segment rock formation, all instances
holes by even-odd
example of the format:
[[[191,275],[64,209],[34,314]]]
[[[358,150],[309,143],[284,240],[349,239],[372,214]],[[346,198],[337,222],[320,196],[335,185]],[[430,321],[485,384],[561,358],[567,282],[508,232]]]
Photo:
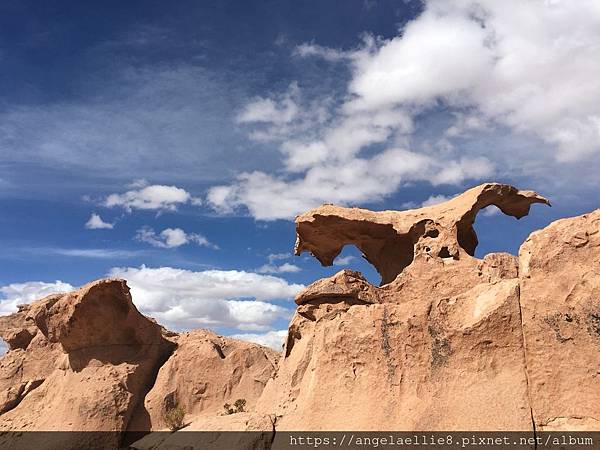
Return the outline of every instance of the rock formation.
[[[323,265],[330,266],[346,244],[354,244],[382,276],[382,285],[391,282],[416,258],[420,256],[460,259],[461,254],[473,255],[478,242],[473,226],[477,212],[491,205],[495,205],[505,214],[519,218],[528,214],[531,204],[538,203],[550,204],[548,200],[532,191],[521,191],[511,186],[494,183],[489,183],[472,188],[448,201],[428,207],[404,211],[388,211],[374,212],[357,208],[347,208],[330,205],[324,205],[297,217],[296,222],[297,238],[295,248],[296,255],[309,250]]]
[[[520,302],[522,311],[526,361],[532,412],[537,427],[541,430],[600,430],[600,209],[591,213],[573,218],[559,220],[542,230],[532,233],[520,249]]]
[[[473,226],[477,211],[492,204],[517,219],[527,214],[532,203],[550,204],[538,194],[499,184],[484,184],[442,204],[414,210],[377,212],[326,205],[297,217],[296,254],[309,250],[322,264],[330,265],[346,244],[356,245],[383,276],[381,286],[373,286],[359,273],[348,269],[309,285],[296,299],[297,306],[281,356],[260,346],[224,338],[204,330],[181,334],[168,332],[135,310],[124,281],[108,280],[92,283],[72,293],[50,296],[0,319],[0,333],[11,349],[0,361],[0,430],[62,429],[154,431],[166,428],[162,419],[166,410],[177,405],[186,409],[186,430],[257,430],[265,432],[249,441],[211,442],[215,448],[268,448],[277,431],[296,430],[519,430],[531,433],[542,430],[600,430],[600,211],[556,222],[528,237],[517,256],[495,252],[480,260],[473,256],[477,241]],[[135,449],[189,448],[191,436],[181,431],[170,435],[151,433],[132,445]],[[239,398],[247,399],[247,411],[227,416],[221,408]]]
[[[159,371],[153,386],[146,396],[144,402],[134,416],[129,427],[129,431],[165,430],[164,415],[169,408],[180,406],[190,418],[202,422],[215,417],[224,412],[224,404],[232,404],[238,399],[246,400],[246,409],[252,410],[265,385],[276,369],[278,353],[270,349],[251,343],[222,337],[206,330],[195,331],[174,336],[173,341],[177,344],[177,348]]]
[[[0,317],[0,336],[9,344],[9,351],[0,361],[0,431],[147,431],[166,428],[163,418],[168,407],[180,406],[194,418],[207,410],[213,415],[227,403],[243,397],[251,408],[274,370],[277,357],[275,352],[257,345],[220,337],[202,329],[180,335],[169,332],[136,310],[124,280],[100,280],[70,293],[52,295],[28,305],[24,305],[13,315]],[[117,433],[102,433],[53,435],[51,442],[29,442],[37,436],[25,434],[23,443],[4,441],[18,436],[0,435],[0,448],[45,448],[43,444],[52,444],[52,448],[116,448],[123,437]]]

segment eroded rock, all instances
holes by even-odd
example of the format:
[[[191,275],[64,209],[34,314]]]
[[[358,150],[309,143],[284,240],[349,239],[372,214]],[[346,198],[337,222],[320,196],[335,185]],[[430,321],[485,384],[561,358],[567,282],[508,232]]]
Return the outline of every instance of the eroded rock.
[[[21,308],[19,312],[2,320],[0,334],[9,342],[10,350],[0,361],[1,385],[4,405],[0,420],[0,431],[22,431],[124,431],[136,404],[141,401],[154,379],[155,372],[175,346],[163,337],[161,327],[138,312],[132,302],[128,287],[123,280],[100,280],[70,293],[50,296]],[[105,448],[116,448],[120,439],[118,434],[105,433],[102,437]],[[19,327],[34,337],[14,339],[13,336],[20,336]],[[75,448],[85,446],[84,442],[71,442],[63,448]],[[71,435],[76,439],[84,435]]]
[[[129,431],[167,430],[163,414],[172,407],[181,407],[186,413],[186,420],[196,420],[203,424],[224,413],[224,403],[232,404],[238,399],[246,400],[245,410],[252,410],[266,383],[274,375],[279,354],[272,350],[252,343],[219,336],[207,330],[197,330],[177,335],[174,339],[177,344],[177,348],[159,371],[153,386],[145,398],[144,402],[134,416],[129,427]]]
[[[348,208],[325,204],[295,218],[297,236],[295,248],[296,255],[309,250],[324,266],[330,266],[346,244],[352,244],[361,250],[364,256],[380,273],[383,285],[391,282],[419,255],[458,259],[463,255],[473,255],[478,242],[473,226],[477,213],[483,208],[494,205],[507,215],[520,218],[528,214],[531,204],[538,203],[550,204],[548,200],[533,191],[521,191],[511,186],[494,183],[489,183],[472,188],[450,200],[440,204],[413,210],[375,212],[357,208]]]
[[[533,233],[520,248],[520,270],[521,302],[532,410],[539,430],[600,430],[600,209],[589,214],[557,221],[542,230]]]

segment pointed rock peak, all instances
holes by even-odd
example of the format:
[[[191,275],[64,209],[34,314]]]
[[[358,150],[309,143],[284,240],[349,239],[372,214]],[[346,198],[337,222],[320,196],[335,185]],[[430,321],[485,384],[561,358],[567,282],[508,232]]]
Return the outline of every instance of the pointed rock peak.
[[[470,189],[446,202],[422,208],[403,211],[385,211],[375,212],[363,209],[342,207],[326,204],[296,217],[296,230],[297,236],[295,248],[296,256],[307,250],[325,266],[330,266],[346,244],[352,244],[361,250],[364,256],[378,271],[382,278],[381,284],[391,283],[418,255],[423,254],[432,257],[460,259],[461,255],[473,255],[478,241],[473,225],[478,211],[494,204],[504,213],[518,219],[528,214],[532,203],[551,204],[548,200],[535,192],[519,190],[513,186],[495,183],[486,183]]]

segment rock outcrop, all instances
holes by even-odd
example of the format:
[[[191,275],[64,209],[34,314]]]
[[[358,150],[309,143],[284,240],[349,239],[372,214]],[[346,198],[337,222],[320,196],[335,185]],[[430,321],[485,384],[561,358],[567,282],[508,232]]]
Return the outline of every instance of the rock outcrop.
[[[125,430],[137,402],[141,401],[152,382],[156,372],[175,346],[162,336],[162,328],[139,313],[132,302],[127,285],[121,280],[101,280],[87,285],[76,291],[61,295],[52,295],[22,308],[15,315],[4,318],[0,333],[9,345],[9,351],[0,363],[2,382],[18,387],[0,386],[7,393],[0,420],[0,431],[121,431]],[[105,445],[109,448],[118,444],[119,435],[107,433]]]
[[[356,208],[348,208],[331,205],[324,205],[297,217],[296,222],[297,238],[295,248],[296,255],[309,250],[323,265],[330,266],[346,244],[354,244],[381,275],[383,284],[391,283],[415,258],[422,256],[460,259],[461,254],[473,255],[478,242],[473,226],[477,213],[488,206],[495,205],[505,214],[519,218],[528,214],[531,204],[538,203],[550,204],[548,200],[532,191],[521,191],[511,186],[494,183],[488,183],[468,190],[448,201],[428,207],[403,211],[385,211],[377,212]]]
[[[52,295],[28,305],[22,305],[17,313],[0,318],[0,336],[9,344],[9,351],[0,361],[0,431],[100,431],[109,432],[142,431],[141,435],[155,429],[167,429],[163,418],[167,408],[178,406],[186,411],[190,420],[208,410],[214,415],[227,402],[243,397],[251,408],[276,367],[277,353],[254,344],[220,337],[203,329],[180,335],[165,330],[134,307],[125,280],[100,280],[70,293]],[[36,435],[0,434],[0,448],[104,448],[117,448],[124,435],[117,433],[95,433],[53,434],[50,442],[30,442]],[[22,436],[26,441],[8,441]]]
[[[269,448],[278,431],[301,430],[495,431],[600,430],[600,211],[559,221],[531,235],[520,248],[519,256],[496,252],[479,259],[473,256],[477,241],[473,226],[477,211],[492,204],[517,219],[528,213],[532,203],[550,204],[538,194],[499,184],[484,184],[440,205],[413,210],[376,212],[325,205],[298,217],[296,252],[309,251],[325,265],[331,264],[345,244],[355,244],[382,275],[381,287],[369,283],[359,272],[343,270],[331,277],[316,281],[299,294],[282,354],[201,330],[180,334],[168,332],[135,310],[124,280],[98,281],[69,294],[50,296],[0,319],[0,333],[11,349],[0,361],[0,430],[103,430],[151,432],[165,429],[164,413],[174,405],[185,409],[185,431],[260,430],[251,436],[222,435],[201,448]],[[138,449],[193,448],[193,434],[177,433],[151,433],[131,446]],[[245,398],[248,411],[226,415],[222,406],[239,398]]]
[[[274,375],[279,354],[273,350],[248,342],[222,337],[206,330],[197,330],[177,335],[173,338],[177,348],[159,371],[153,386],[146,396],[144,402],[136,412],[129,426],[129,431],[152,431],[168,429],[163,419],[167,410],[174,407],[182,407],[189,419],[197,422],[196,427],[213,420],[224,412],[224,404],[233,405],[238,398],[246,400],[245,409],[252,410],[266,383]]]
[[[533,233],[520,248],[520,300],[523,318],[523,329],[525,340],[527,370],[532,410],[536,425],[541,430],[600,430],[600,209],[591,213],[573,218],[559,220],[542,230]]]

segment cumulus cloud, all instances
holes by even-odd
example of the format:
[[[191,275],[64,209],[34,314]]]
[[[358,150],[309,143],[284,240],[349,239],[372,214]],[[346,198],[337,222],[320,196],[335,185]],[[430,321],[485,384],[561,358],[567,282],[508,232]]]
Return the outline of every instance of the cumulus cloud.
[[[301,271],[301,268],[293,264],[289,263],[284,263],[280,265],[268,264],[264,265],[257,269],[257,273],[296,273]]]
[[[345,266],[356,260],[356,257],[352,255],[346,255],[348,256],[338,257],[336,258],[333,263],[334,266]]]
[[[350,109],[377,110],[384,106],[399,104],[431,105],[439,99],[454,107],[473,107],[486,118],[508,126],[519,132],[529,132],[556,146],[555,156],[560,160],[571,161],[587,157],[598,152],[600,147],[600,81],[596,75],[600,69],[600,8],[594,0],[579,2],[537,0],[525,3],[515,0],[505,2],[461,0],[429,0],[422,14],[406,25],[399,36],[386,42],[373,52],[356,61],[355,74],[348,89],[356,98],[346,106]]]
[[[160,248],[173,248],[192,243],[210,248],[217,249],[218,247],[201,234],[195,233],[187,233],[183,230],[179,228],[167,228],[158,233],[157,233],[151,228],[146,226],[137,230],[135,239],[141,242],[145,242]]]
[[[467,178],[486,177],[492,173],[492,164],[484,158],[458,160],[450,163],[425,155],[398,148],[390,148],[370,158],[352,157],[346,161],[318,164],[306,171],[302,178],[283,178],[262,172],[243,173],[239,175],[235,184],[211,189],[207,197],[213,208],[224,213],[230,212],[236,208],[243,206],[247,208],[252,216],[260,220],[289,219],[302,212],[326,202],[345,204],[380,200],[397,190],[402,182],[427,180],[435,184],[461,181]],[[218,196],[214,195],[214,189],[218,192]]]
[[[282,131],[264,121],[278,112],[293,110],[284,106],[289,93],[269,95],[272,100],[249,105],[265,107],[265,115],[248,114],[243,122],[251,136],[266,136],[277,144],[282,156],[282,170],[276,173],[263,171],[241,172],[233,183],[213,187],[207,194],[208,204],[223,214],[241,209],[260,220],[289,219],[301,212],[325,202],[348,204],[382,201],[406,184],[419,181],[437,185],[460,185],[470,180],[485,180],[496,174],[531,177],[553,172],[553,168],[568,171],[560,162],[576,163],[588,171],[593,157],[600,149],[600,68],[600,7],[592,0],[580,3],[543,0],[498,2],[491,0],[428,0],[421,14],[406,24],[392,40],[366,37],[360,47],[348,50],[330,49],[311,42],[295,47],[294,56],[305,58],[314,57],[347,64],[351,74],[342,99],[305,102],[304,91],[295,90],[293,114],[281,114]],[[518,159],[508,150],[513,144],[520,149],[526,140],[534,150],[519,150]],[[483,135],[497,147],[474,146]],[[440,121],[428,130],[419,125],[426,119]],[[325,120],[308,122],[312,112]]]
[[[230,335],[231,338],[244,340],[256,343],[264,346],[273,348],[274,350],[281,351],[286,337],[287,337],[288,330],[275,330],[273,331],[269,331],[265,333],[246,333]]]
[[[134,302],[142,312],[157,319],[160,323],[175,329],[181,329],[203,327],[227,327],[250,331],[268,331],[276,320],[290,318],[292,310],[270,302],[278,300],[290,300],[304,287],[299,284],[292,284],[283,279],[274,276],[240,271],[207,270],[197,272],[169,267],[151,268],[143,266],[138,268],[132,267],[113,268],[108,275],[126,279],[131,289]]]
[[[200,200],[194,197],[184,189],[175,186],[159,185],[150,185],[127,191],[121,194],[114,193],[108,196],[103,203],[105,207],[121,207],[128,211],[135,209],[146,210],[175,211],[178,206],[188,203],[199,204]]]
[[[422,202],[421,205],[423,207],[431,206],[445,202],[451,199],[453,197],[443,195],[439,194],[441,195],[432,195]]]
[[[89,219],[85,224],[85,228],[90,229],[113,229],[114,225],[113,223],[109,223],[104,221],[98,214],[94,213],[92,213]]]
[[[30,303],[35,300],[39,299],[51,294],[59,292],[67,292],[73,290],[73,286],[58,280],[52,283],[36,281],[9,284],[4,286],[0,286],[0,315],[6,315],[17,311],[17,305]]]

